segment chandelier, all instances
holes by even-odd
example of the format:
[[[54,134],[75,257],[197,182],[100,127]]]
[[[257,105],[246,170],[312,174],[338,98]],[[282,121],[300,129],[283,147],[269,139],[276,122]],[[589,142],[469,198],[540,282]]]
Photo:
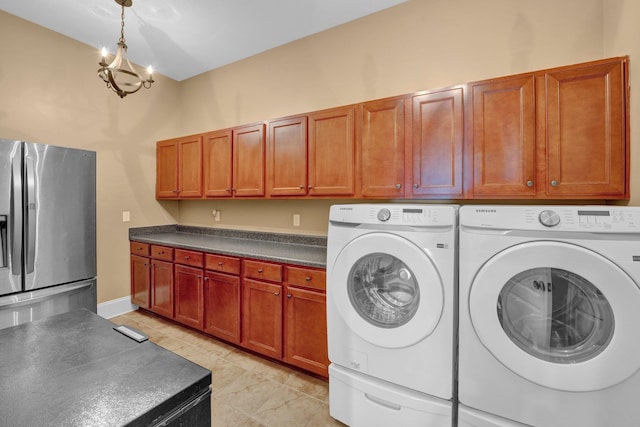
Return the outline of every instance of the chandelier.
[[[143,78],[141,74],[133,67],[128,58],[127,49],[124,34],[124,8],[132,6],[132,0],[114,0],[122,7],[121,20],[121,33],[119,41],[117,44],[117,52],[112,62],[107,64],[107,53],[106,48],[102,47],[102,58],[99,64],[98,75],[106,84],[107,88],[111,89],[122,98],[129,94],[135,93],[143,87],[149,89],[154,81],[152,77],[152,68],[148,66],[147,73],[147,77]]]

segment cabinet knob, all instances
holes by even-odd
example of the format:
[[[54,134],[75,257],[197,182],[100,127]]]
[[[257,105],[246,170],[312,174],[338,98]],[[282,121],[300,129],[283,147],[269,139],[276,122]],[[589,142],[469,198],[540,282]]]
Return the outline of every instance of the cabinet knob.
[[[209,279],[208,275],[207,277],[206,275],[204,278],[204,281],[208,281]]]
[[[555,187],[556,185],[557,187],[558,183],[556,180],[552,180],[551,183],[551,185]]]
[[[305,279],[308,283],[310,281],[313,279],[309,276],[306,276]]]
[[[399,190],[400,189],[402,188],[402,184],[399,184],[399,183],[395,185],[395,188]]]
[[[307,185],[309,186],[306,188],[311,189],[314,187],[312,185]]]
[[[235,188],[231,188],[232,193],[233,192],[236,192],[236,189]]]
[[[256,271],[259,273],[263,273],[263,269],[261,268],[260,268]]]
[[[416,183],[414,183],[413,186],[414,189],[417,189],[418,188],[418,184]]]
[[[222,266],[223,264],[223,262],[218,262],[218,264],[217,262],[218,266]]]
[[[287,298],[290,299],[292,298],[292,295],[291,294],[287,294]]]
[[[527,187],[533,187],[533,181],[529,180],[526,183]]]
[[[278,292],[274,292],[274,296],[278,296],[281,294]]]
[[[186,260],[189,260],[190,258],[190,256],[184,256],[185,261]]]
[[[231,189],[229,188],[225,188],[225,190],[227,193],[231,191]]]
[[[304,185],[300,185],[299,187],[300,189],[304,189],[306,187]]]

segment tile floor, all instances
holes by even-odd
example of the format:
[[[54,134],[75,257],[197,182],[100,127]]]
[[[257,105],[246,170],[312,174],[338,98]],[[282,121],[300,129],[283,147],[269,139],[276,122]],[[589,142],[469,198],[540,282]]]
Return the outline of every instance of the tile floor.
[[[291,427],[300,426],[308,427],[345,426],[330,417],[328,402],[328,382],[249,353],[208,336],[176,324],[146,311],[139,310],[109,319],[114,323],[128,325],[143,331],[151,341],[212,371],[212,426]]]

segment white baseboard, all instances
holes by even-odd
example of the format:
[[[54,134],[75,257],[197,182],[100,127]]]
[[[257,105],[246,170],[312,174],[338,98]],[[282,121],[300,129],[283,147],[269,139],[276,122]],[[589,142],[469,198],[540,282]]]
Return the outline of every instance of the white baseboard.
[[[97,314],[106,319],[108,319],[133,311],[137,310],[138,306],[131,303],[131,297],[129,296],[124,297],[98,304],[97,309]]]

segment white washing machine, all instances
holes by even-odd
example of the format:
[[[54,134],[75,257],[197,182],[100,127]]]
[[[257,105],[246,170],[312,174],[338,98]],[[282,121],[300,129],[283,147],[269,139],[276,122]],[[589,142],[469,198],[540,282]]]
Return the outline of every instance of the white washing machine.
[[[567,427],[638,426],[640,422],[640,371],[640,208],[605,206],[469,206],[460,208],[459,253],[459,326],[458,421],[460,426],[512,426]]]
[[[452,426],[454,369],[456,273],[457,206],[445,205],[395,204],[332,205],[329,220],[327,258],[327,315],[328,329],[330,413],[333,418],[352,426],[384,426],[388,425],[446,427]]]

